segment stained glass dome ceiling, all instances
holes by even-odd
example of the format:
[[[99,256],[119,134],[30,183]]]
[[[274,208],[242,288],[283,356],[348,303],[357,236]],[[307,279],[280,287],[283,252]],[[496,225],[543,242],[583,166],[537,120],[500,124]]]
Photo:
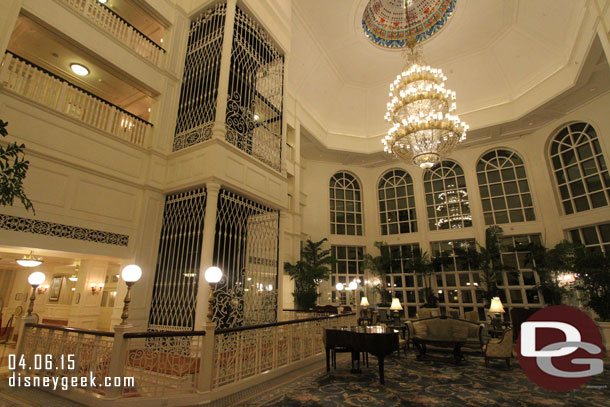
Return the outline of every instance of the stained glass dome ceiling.
[[[363,29],[367,37],[377,45],[390,48],[401,48],[405,46],[406,38],[413,36],[421,43],[435,34],[447,23],[453,12],[457,0],[374,0],[370,0],[365,9],[362,20]],[[409,31],[405,33],[405,1],[407,3],[409,19]]]

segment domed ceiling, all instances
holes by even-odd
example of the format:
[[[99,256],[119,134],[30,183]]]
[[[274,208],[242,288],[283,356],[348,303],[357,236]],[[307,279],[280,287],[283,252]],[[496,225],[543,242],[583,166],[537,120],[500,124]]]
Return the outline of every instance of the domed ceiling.
[[[417,42],[423,42],[441,30],[451,16],[456,4],[456,0],[370,0],[363,13],[362,22],[364,33],[372,42],[383,47],[396,48],[404,48],[408,38],[415,38]]]
[[[448,78],[447,87],[457,92],[457,114],[474,130],[517,120],[573,86],[595,35],[595,14],[593,2],[585,0],[407,0],[410,12],[422,28],[423,53],[426,63],[442,70]],[[390,126],[384,119],[390,84],[405,64],[401,47],[392,47],[392,40],[399,44],[405,38],[393,37],[388,27],[396,26],[399,33],[401,0],[292,0],[292,40],[287,69],[287,110],[298,109],[303,126],[328,148],[354,152],[371,153],[383,150],[381,140]],[[371,40],[362,29],[368,15],[367,29],[376,35],[385,46]],[[435,26],[435,21],[445,21],[439,26]]]

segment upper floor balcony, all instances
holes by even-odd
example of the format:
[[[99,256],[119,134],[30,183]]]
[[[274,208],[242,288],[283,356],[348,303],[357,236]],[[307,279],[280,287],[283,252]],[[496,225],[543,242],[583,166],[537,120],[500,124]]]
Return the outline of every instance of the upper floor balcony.
[[[147,146],[151,135],[152,124],[141,118],[103,99],[80,87],[75,85],[48,71],[8,51],[4,57],[0,66],[0,87],[47,107],[71,118],[77,120],[139,146]]]
[[[138,87],[136,80],[114,70],[106,64],[92,57],[81,49],[26,15],[19,15],[5,54],[0,65],[0,89],[5,90],[7,94],[15,94],[70,118],[141,147],[149,147],[152,133],[152,124],[148,122],[150,114],[153,94]]]
[[[106,32],[139,55],[159,67],[163,67],[166,51],[160,44],[163,40],[164,27],[137,8],[132,2],[120,1],[115,5],[118,1],[80,0],[56,0]],[[128,15],[133,24],[116,12],[110,7],[120,7],[124,14]],[[138,30],[135,25],[140,26]]]

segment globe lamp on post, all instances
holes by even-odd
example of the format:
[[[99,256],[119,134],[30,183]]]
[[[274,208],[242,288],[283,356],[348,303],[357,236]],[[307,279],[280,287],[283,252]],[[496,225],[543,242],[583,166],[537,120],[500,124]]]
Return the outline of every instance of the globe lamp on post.
[[[41,272],[34,272],[29,275],[28,280],[29,283],[32,287],[32,292],[27,312],[28,317],[32,315],[34,304],[35,298],[36,288],[44,282],[46,278],[45,274]]]
[[[213,317],[213,309],[215,300],[214,296],[214,292],[216,288],[217,283],[222,279],[223,275],[222,270],[215,266],[213,266],[208,268],[205,272],[204,276],[206,280],[210,286],[210,293],[208,301],[208,310],[207,319],[208,323],[212,323]]]
[[[127,291],[126,295],[124,299],[124,305],[121,317],[122,321],[120,325],[126,325],[128,316],[129,309],[129,305],[131,301],[131,296],[130,291],[132,286],[141,278],[142,272],[141,268],[134,264],[125,267],[122,272],[121,275],[127,286]]]

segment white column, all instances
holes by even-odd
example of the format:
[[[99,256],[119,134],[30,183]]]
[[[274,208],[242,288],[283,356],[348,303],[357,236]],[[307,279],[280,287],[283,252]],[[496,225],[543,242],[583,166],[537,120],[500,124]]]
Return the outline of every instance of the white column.
[[[125,325],[118,325],[114,326],[114,336],[113,345],[108,373],[108,377],[125,377],[124,372],[126,364],[126,360],[128,349],[128,339],[123,338],[125,333],[134,327],[131,325],[127,324]],[[105,395],[106,399],[118,399],[121,395],[122,387],[109,386],[106,390]]]
[[[23,0],[4,0],[0,2],[0,46],[1,56],[5,53],[21,8],[22,6]]]
[[[279,216],[279,224],[278,259],[278,266],[277,289],[277,311],[278,321],[284,307],[284,297],[285,295],[284,290],[288,288],[284,281],[284,263],[291,260],[288,255],[289,245],[287,243],[286,234],[288,230],[288,224],[290,220],[290,216],[284,211],[280,211]]]
[[[199,330],[203,329],[207,321],[208,303],[208,299],[210,291],[210,287],[204,276],[205,271],[208,267],[213,266],[213,258],[216,229],[217,206],[219,193],[221,186],[215,183],[210,183],[206,185],[206,209],[204,221],[204,227],[202,239],[201,259],[200,266],[195,319],[195,330]]]
[[[226,135],[226,131],[225,127],[229,79],[230,73],[231,55],[236,9],[236,0],[227,0],[227,6],[224,30],[223,39],[221,60],[219,77],[218,82],[218,91],[217,104],[215,118],[215,122],[212,131],[212,137],[217,138],[224,139]]]
[[[101,311],[101,304],[102,290],[92,291],[91,286],[94,283],[98,288],[100,284],[105,284],[105,279],[108,268],[108,262],[99,260],[83,260],[81,262],[72,303],[68,320],[68,326],[71,327],[93,329],[97,328],[98,321]],[[78,304],[75,303],[78,297]]]

